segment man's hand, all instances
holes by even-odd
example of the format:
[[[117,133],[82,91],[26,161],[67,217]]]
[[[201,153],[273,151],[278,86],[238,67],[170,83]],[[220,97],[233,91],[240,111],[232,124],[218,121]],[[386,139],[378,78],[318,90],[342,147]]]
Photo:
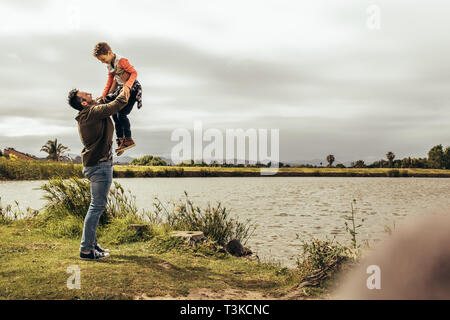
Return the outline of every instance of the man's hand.
[[[98,103],[105,103],[106,101],[105,100],[105,96],[101,96],[95,99],[97,100],[94,100]]]
[[[130,88],[128,86],[124,85],[123,88],[124,89],[122,89],[126,99],[128,100],[130,96]]]
[[[128,88],[129,91],[129,88],[125,86],[120,90],[119,96],[123,96],[127,101],[130,95],[128,90],[128,96],[127,98],[125,91],[126,93],[125,89],[126,90],[125,88]]]

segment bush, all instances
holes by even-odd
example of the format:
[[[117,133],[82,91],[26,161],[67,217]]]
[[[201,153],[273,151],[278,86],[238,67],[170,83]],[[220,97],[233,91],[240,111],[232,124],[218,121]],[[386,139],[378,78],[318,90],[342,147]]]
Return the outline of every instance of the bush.
[[[86,179],[72,178],[67,180],[63,180],[59,178],[55,178],[50,180],[47,184],[42,185],[40,189],[45,191],[43,199],[48,201],[44,208],[47,213],[61,213],[74,216],[79,217],[84,219],[89,207],[91,198],[90,191],[90,182]],[[124,217],[128,216],[138,218],[138,210],[135,204],[135,198],[130,192],[126,193],[120,184],[114,181],[109,193],[105,213],[100,217],[99,225],[105,225],[113,218]]]
[[[236,239],[245,244],[255,229],[254,225],[250,224],[250,219],[245,223],[240,222],[230,217],[229,210],[222,206],[220,201],[215,208],[208,203],[207,207],[203,209],[194,205],[192,201],[188,199],[188,195],[185,191],[185,199],[180,199],[177,203],[173,202],[168,204],[163,204],[157,197],[154,205],[156,209],[154,217],[158,217],[160,222],[167,222],[174,230],[179,230],[202,231],[205,236],[221,245],[225,245],[229,240]]]
[[[42,199],[47,200],[45,207],[46,212],[59,213],[66,211],[68,215],[75,216],[80,218],[84,217],[88,209],[90,202],[90,185],[87,179],[70,178],[69,180],[63,180],[59,178],[55,178],[44,184],[39,188],[45,192]],[[103,217],[101,224],[104,224],[105,221]]]
[[[308,275],[319,270],[326,270],[338,265],[342,262],[347,259],[347,253],[349,249],[341,244],[317,239],[314,239],[310,242],[303,242],[302,246],[303,252],[302,259],[297,259],[297,266],[302,273]]]
[[[79,217],[71,215],[65,215],[60,213],[60,214],[42,215],[41,226],[44,228],[45,232],[52,236],[59,238],[81,238],[83,229],[84,220]]]
[[[44,230],[51,235],[59,237],[79,238],[82,233],[84,218],[88,210],[90,203],[90,184],[88,180],[75,178],[64,180],[58,178],[52,179],[47,183],[41,186],[45,193],[43,198],[47,201],[40,216]],[[144,223],[146,213],[140,214],[135,204],[135,197],[131,195],[129,191],[126,193],[121,185],[114,181],[114,185],[110,190],[105,211],[101,216],[99,222],[99,234],[103,228],[110,227],[112,231],[118,231],[119,241],[135,241],[138,237],[119,228],[127,222],[140,223]],[[147,239],[147,234],[144,234],[142,239]]]
[[[144,224],[141,220],[131,217],[124,217],[118,218],[112,220],[102,232],[102,240],[109,243],[114,244],[118,244],[141,241],[145,241],[149,240],[154,237],[156,233],[154,228],[149,224]],[[140,229],[129,227],[133,224],[142,224],[147,227],[145,228]]]
[[[22,212],[17,201],[15,201],[15,206],[10,205],[10,204],[5,207],[3,207],[1,201],[1,196],[0,199],[0,224],[8,224],[18,219],[28,219],[33,218],[37,216],[39,212],[36,210],[34,210],[29,207],[27,207],[26,212]]]
[[[149,155],[142,156],[144,157],[133,159],[130,163],[131,165],[148,166],[167,166],[167,162],[163,160],[160,157]]]
[[[195,230],[202,231],[205,236],[221,245],[225,245],[229,240],[236,239],[245,244],[256,228],[249,220],[243,223],[231,218],[228,210],[219,203],[214,207],[209,204],[204,209],[194,206],[185,191],[185,199],[165,204],[155,198],[155,212],[139,212],[135,204],[135,198],[130,192],[126,193],[121,185],[114,181],[114,185],[109,192],[106,208],[100,219],[98,233],[104,237],[109,242],[118,244],[126,242],[145,241],[150,239],[157,235],[167,234],[169,230]],[[40,188],[45,191],[44,197],[47,201],[42,212],[39,216],[42,228],[48,233],[57,237],[79,238],[82,233],[84,218],[88,210],[90,202],[90,185],[87,179],[72,178],[67,180],[58,179],[52,179]],[[139,224],[149,227],[143,230],[130,228],[130,224]]]

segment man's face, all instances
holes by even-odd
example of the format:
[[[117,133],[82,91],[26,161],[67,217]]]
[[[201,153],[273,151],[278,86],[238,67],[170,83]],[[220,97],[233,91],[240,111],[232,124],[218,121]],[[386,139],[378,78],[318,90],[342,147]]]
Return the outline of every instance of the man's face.
[[[95,101],[92,98],[92,94],[80,91],[78,91],[77,95],[80,99],[81,97],[81,105],[85,108],[90,106],[94,104]]]

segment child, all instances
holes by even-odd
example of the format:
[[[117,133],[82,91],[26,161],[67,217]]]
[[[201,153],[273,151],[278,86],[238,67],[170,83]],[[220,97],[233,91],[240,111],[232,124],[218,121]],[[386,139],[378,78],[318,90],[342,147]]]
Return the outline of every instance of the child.
[[[95,57],[103,63],[107,64],[108,72],[108,79],[104,90],[101,97],[97,98],[98,101],[107,102],[113,101],[123,87],[125,95],[129,100],[127,105],[116,114],[112,116],[115,124],[118,148],[116,151],[118,157],[126,150],[136,146],[131,136],[130,122],[127,116],[131,111],[136,101],[138,102],[138,109],[142,108],[142,88],[140,84],[136,79],[138,75],[136,71],[126,58],[121,57],[117,54],[113,53],[109,45],[105,42],[99,42],[95,47],[93,53]]]

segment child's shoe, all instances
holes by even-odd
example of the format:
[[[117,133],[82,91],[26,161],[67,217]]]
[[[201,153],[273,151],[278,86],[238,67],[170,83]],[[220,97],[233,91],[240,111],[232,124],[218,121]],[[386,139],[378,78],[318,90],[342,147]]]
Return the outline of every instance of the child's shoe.
[[[116,138],[116,142],[119,149],[120,147],[123,142],[125,138],[121,137],[123,138]]]
[[[117,156],[118,156],[122,155],[124,151],[131,148],[135,146],[135,143],[131,137],[125,137],[120,147],[116,150]]]
[[[125,138],[116,138],[116,142],[118,147],[119,148],[115,149],[116,152],[120,149],[123,142]]]

